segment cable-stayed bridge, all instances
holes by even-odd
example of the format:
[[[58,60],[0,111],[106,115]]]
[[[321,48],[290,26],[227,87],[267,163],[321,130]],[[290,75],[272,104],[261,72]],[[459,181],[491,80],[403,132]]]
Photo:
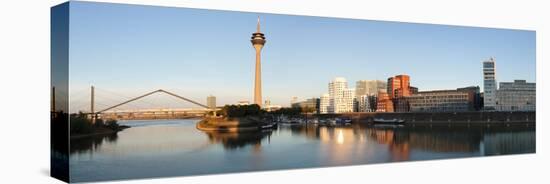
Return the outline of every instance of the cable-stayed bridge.
[[[93,86],[88,90],[71,92],[70,101],[69,106],[73,113],[79,112],[89,114],[92,118],[113,119],[183,119],[197,117],[203,117],[210,113],[215,113],[217,107],[210,107],[197,101],[184,97],[173,92],[162,89],[152,91],[131,97],[102,89],[98,89]],[[153,98],[157,93],[166,97],[171,97],[171,99],[163,99]],[[192,104],[193,108],[182,108],[181,104]],[[168,103],[181,105],[179,107],[165,105]],[[103,95],[97,96],[98,90]]]

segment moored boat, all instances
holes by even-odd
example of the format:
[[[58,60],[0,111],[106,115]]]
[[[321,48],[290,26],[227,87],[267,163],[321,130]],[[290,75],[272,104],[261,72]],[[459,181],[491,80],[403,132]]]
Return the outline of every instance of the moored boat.
[[[395,119],[388,119],[378,118],[374,118],[373,121],[374,124],[404,124],[405,122],[405,120],[401,119],[393,118]]]
[[[268,123],[266,124],[262,125],[261,124],[260,129],[271,129],[275,128],[277,124],[275,123]]]

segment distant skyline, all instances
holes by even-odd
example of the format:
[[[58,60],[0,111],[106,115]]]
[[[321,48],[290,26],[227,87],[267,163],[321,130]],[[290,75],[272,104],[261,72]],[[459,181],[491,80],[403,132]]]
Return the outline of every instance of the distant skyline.
[[[250,42],[250,34],[256,31],[257,16],[261,16],[262,30],[268,40],[262,52],[262,74],[263,100],[269,99],[272,104],[288,105],[294,95],[302,100],[328,93],[328,82],[336,77],[346,77],[349,87],[354,88],[357,80],[384,80],[399,73],[411,76],[411,84],[420,90],[451,89],[468,86],[483,86],[482,61],[492,57],[496,58],[497,82],[519,79],[535,82],[535,32],[531,31],[422,24],[301,16],[207,10],[72,1],[70,12],[70,88],[72,92],[87,91],[91,85],[131,97],[160,88],[173,91],[181,95],[205,104],[207,95],[215,95],[219,105],[245,100],[253,101],[255,52]],[[181,107],[197,107],[188,103]],[[84,105],[84,104],[70,104],[76,107]]]

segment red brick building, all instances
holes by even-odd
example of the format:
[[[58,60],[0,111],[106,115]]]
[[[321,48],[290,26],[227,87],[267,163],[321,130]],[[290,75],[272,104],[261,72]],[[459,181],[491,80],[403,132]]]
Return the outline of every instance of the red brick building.
[[[394,112],[394,108],[393,103],[388,94],[389,93],[387,93],[383,91],[379,91],[378,96],[377,108],[376,112]]]
[[[392,77],[388,78],[387,87],[387,92],[390,98],[392,99],[396,98],[409,96],[411,95],[410,78],[408,75],[399,75]]]

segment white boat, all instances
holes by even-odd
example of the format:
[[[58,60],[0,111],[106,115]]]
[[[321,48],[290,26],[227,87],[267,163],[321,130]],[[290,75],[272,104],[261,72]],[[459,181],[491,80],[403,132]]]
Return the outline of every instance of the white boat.
[[[395,119],[386,119],[378,118],[374,118],[373,121],[373,123],[378,124],[401,124],[405,123],[405,120],[399,119],[393,118]]]
[[[337,123],[336,119],[328,119],[327,123],[328,121],[328,125],[332,125],[333,126],[337,124]]]
[[[260,127],[262,129],[270,129],[275,127],[276,125],[276,123],[268,123],[270,124],[265,124]]]
[[[291,119],[290,123],[291,121],[291,124],[303,124],[304,122],[304,120],[298,118],[295,118]]]
[[[310,123],[315,124],[319,124],[319,123],[318,119],[314,119],[310,121],[312,122]]]

